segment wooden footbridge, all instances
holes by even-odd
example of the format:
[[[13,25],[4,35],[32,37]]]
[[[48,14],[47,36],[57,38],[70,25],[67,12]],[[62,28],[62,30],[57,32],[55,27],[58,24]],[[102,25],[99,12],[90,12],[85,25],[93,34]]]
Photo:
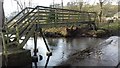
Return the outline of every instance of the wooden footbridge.
[[[37,42],[37,37],[39,31],[42,36],[46,45],[46,47],[50,53],[50,49],[48,47],[43,34],[42,32],[42,28],[46,28],[59,27],[68,27],[75,26],[77,27],[81,25],[82,24],[87,24],[93,26],[93,28],[96,28],[95,23],[96,13],[94,12],[89,12],[73,10],[65,9],[55,8],[40,6],[38,6],[34,8],[28,7],[24,9],[20,12],[14,17],[9,21],[4,24],[2,36],[3,38],[3,46],[4,52],[3,52],[7,57],[7,54],[9,50],[10,47],[14,47],[18,49],[22,49],[25,44],[26,44],[30,37],[34,37],[35,41],[34,39],[35,45],[35,52],[37,49],[36,50]],[[35,54],[36,56],[36,53]]]

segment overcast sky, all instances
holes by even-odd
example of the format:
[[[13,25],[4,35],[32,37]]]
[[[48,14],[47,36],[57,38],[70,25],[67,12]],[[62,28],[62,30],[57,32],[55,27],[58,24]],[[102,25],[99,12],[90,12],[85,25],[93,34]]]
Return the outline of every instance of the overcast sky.
[[[13,0],[4,0],[4,9],[6,17],[8,15],[10,15],[10,13],[17,10],[17,2]],[[31,0],[32,4],[36,6],[38,5],[43,6],[50,6],[48,5],[53,4],[53,2],[54,1],[54,3],[58,3],[60,4],[61,2],[61,0],[35,0]],[[92,4],[94,3],[94,1],[98,2],[100,0],[83,0]],[[20,1],[24,4],[24,1],[28,7],[28,5],[30,0],[17,0]],[[66,5],[67,3],[68,2],[73,1],[77,1],[75,0],[63,0],[64,3],[62,4]],[[113,0],[116,1],[118,0]]]
[[[8,15],[12,12],[17,10],[17,2],[13,0],[4,0],[4,7],[5,15]],[[32,0],[32,2],[34,5],[47,6],[48,6],[53,3],[53,0]],[[27,6],[28,6],[29,2],[29,0],[20,0],[23,2],[25,1]],[[71,0],[62,0],[64,1],[64,5],[68,4],[66,3],[70,1]],[[57,3],[61,3],[61,0],[54,0],[56,4]]]

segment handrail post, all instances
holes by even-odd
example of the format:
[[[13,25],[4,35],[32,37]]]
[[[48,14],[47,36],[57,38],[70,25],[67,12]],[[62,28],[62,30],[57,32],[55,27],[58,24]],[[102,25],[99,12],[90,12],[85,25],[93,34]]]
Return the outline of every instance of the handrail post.
[[[91,21],[91,17],[89,13],[88,14],[88,20]]]
[[[34,37],[34,56],[37,56],[37,31],[36,33],[37,29],[37,24],[33,25],[35,26]]]
[[[68,21],[69,20],[70,22],[70,11],[68,11],[69,15]]]
[[[8,62],[7,57],[8,57],[7,50],[7,46],[5,34],[4,32],[1,33],[2,37],[2,41],[3,49],[3,54],[5,57],[5,66],[7,66],[7,60]]]
[[[54,23],[58,22],[57,21],[57,9],[55,9],[55,22]]]
[[[38,49],[37,48],[37,24],[35,24],[33,25],[36,26],[31,28],[35,28],[34,35],[34,57],[36,57],[36,61],[34,61],[35,67],[36,68],[37,68],[38,57],[37,56]]]
[[[16,33],[17,43],[17,47],[18,49],[20,45],[19,40],[20,39],[19,34],[19,30],[17,26],[17,23],[16,25]]]
[[[8,36],[8,33],[9,33],[7,26],[5,26],[5,30],[6,30],[6,37],[4,36],[5,39],[4,39],[6,44],[6,47],[8,47],[9,46],[9,40],[10,40]],[[5,35],[5,34],[4,35]]]

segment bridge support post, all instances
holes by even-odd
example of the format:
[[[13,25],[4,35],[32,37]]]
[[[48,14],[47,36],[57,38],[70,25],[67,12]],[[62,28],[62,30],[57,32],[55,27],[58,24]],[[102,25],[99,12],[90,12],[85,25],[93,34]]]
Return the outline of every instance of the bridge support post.
[[[37,24],[35,24],[35,28],[34,37],[34,56],[32,58],[33,63],[34,61],[35,68],[37,68],[38,57],[37,54],[38,51],[37,46]]]

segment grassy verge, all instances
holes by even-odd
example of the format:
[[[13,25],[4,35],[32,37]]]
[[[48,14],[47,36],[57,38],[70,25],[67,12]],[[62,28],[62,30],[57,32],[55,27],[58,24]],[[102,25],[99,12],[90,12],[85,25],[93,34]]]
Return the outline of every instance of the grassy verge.
[[[113,22],[115,23],[111,23],[108,25],[101,26],[100,28],[108,30],[111,35],[119,35],[120,33],[120,23],[118,22]]]
[[[109,30],[116,30],[120,29],[120,23],[116,22],[115,23],[111,23],[100,27],[101,28]]]

